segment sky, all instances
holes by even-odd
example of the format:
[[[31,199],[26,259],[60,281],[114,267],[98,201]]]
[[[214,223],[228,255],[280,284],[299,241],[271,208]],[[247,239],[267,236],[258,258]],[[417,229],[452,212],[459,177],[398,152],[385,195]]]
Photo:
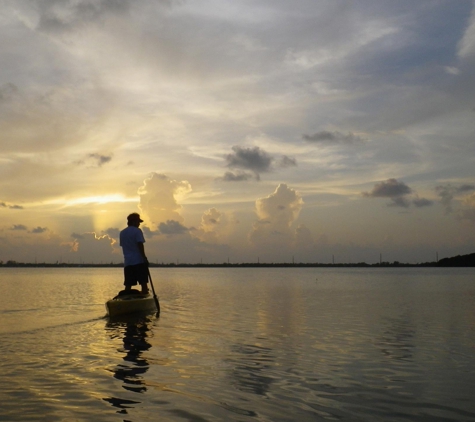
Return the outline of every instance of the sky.
[[[144,220],[145,248],[150,261],[160,263],[286,262],[323,263],[429,262],[446,257],[475,252],[475,2],[466,0],[292,0],[33,0],[0,0],[0,262],[122,263],[118,235],[129,213],[139,212]]]

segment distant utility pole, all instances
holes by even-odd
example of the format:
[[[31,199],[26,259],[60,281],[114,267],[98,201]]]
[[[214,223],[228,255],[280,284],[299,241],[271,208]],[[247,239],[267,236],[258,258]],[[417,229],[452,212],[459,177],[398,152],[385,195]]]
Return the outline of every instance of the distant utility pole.
[[[379,261],[381,265],[382,261],[382,255],[380,252],[380,261]]]
[[[332,262],[333,266],[335,262],[334,259],[334,255],[332,255]]]

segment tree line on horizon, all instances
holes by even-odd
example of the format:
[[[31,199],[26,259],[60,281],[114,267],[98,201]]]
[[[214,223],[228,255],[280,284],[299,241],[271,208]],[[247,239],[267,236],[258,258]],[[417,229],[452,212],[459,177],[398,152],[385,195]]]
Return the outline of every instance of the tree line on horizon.
[[[293,263],[231,263],[227,262],[219,264],[203,263],[190,264],[184,263],[154,263],[150,262],[149,267],[164,267],[168,268],[179,267],[201,267],[205,268],[210,267],[475,267],[475,253],[464,255],[458,255],[454,257],[444,258],[438,261],[414,264],[402,263],[398,261],[391,262],[381,262],[372,264],[368,264],[364,262],[356,263]],[[23,263],[11,260],[6,262],[0,261],[0,267],[123,267],[123,263],[102,263],[98,264],[90,263],[62,263],[58,262],[54,263]]]

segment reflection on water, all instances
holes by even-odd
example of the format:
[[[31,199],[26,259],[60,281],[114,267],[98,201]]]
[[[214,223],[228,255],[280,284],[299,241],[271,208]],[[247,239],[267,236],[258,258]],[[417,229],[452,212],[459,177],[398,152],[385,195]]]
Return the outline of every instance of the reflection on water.
[[[233,357],[227,359],[227,363],[232,367],[231,376],[237,389],[264,397],[269,390],[272,382],[272,378],[266,375],[266,370],[270,369],[270,364],[274,359],[272,353],[272,349],[250,344],[236,344],[231,347]]]
[[[381,336],[376,340],[375,344],[380,347],[381,351],[386,358],[391,359],[412,361],[415,344],[415,337],[416,331],[408,315],[402,315],[396,318],[392,317],[386,317],[381,321],[386,327]]]
[[[143,357],[143,353],[152,347],[148,340],[152,333],[151,328],[155,317],[144,315],[140,316],[131,316],[118,319],[110,319],[106,325],[109,334],[112,340],[118,337],[122,338],[123,347],[117,350],[122,355],[124,363],[118,364],[113,373],[115,378],[123,382],[122,388],[135,393],[144,393],[147,389],[143,376],[148,370],[150,366],[146,358]],[[116,397],[108,397],[103,399],[110,403],[115,407],[122,409],[117,413],[127,413],[127,409],[142,402]]]

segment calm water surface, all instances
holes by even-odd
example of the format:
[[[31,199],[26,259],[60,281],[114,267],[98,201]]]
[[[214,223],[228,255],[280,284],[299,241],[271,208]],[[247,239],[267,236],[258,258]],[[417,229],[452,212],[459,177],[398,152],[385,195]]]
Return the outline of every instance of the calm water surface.
[[[422,421],[475,421],[475,402],[472,397],[475,379],[475,269],[167,269],[150,269],[163,311],[159,317],[152,315],[113,321],[105,317],[104,303],[121,288],[122,269],[26,269],[0,268],[0,421]]]

